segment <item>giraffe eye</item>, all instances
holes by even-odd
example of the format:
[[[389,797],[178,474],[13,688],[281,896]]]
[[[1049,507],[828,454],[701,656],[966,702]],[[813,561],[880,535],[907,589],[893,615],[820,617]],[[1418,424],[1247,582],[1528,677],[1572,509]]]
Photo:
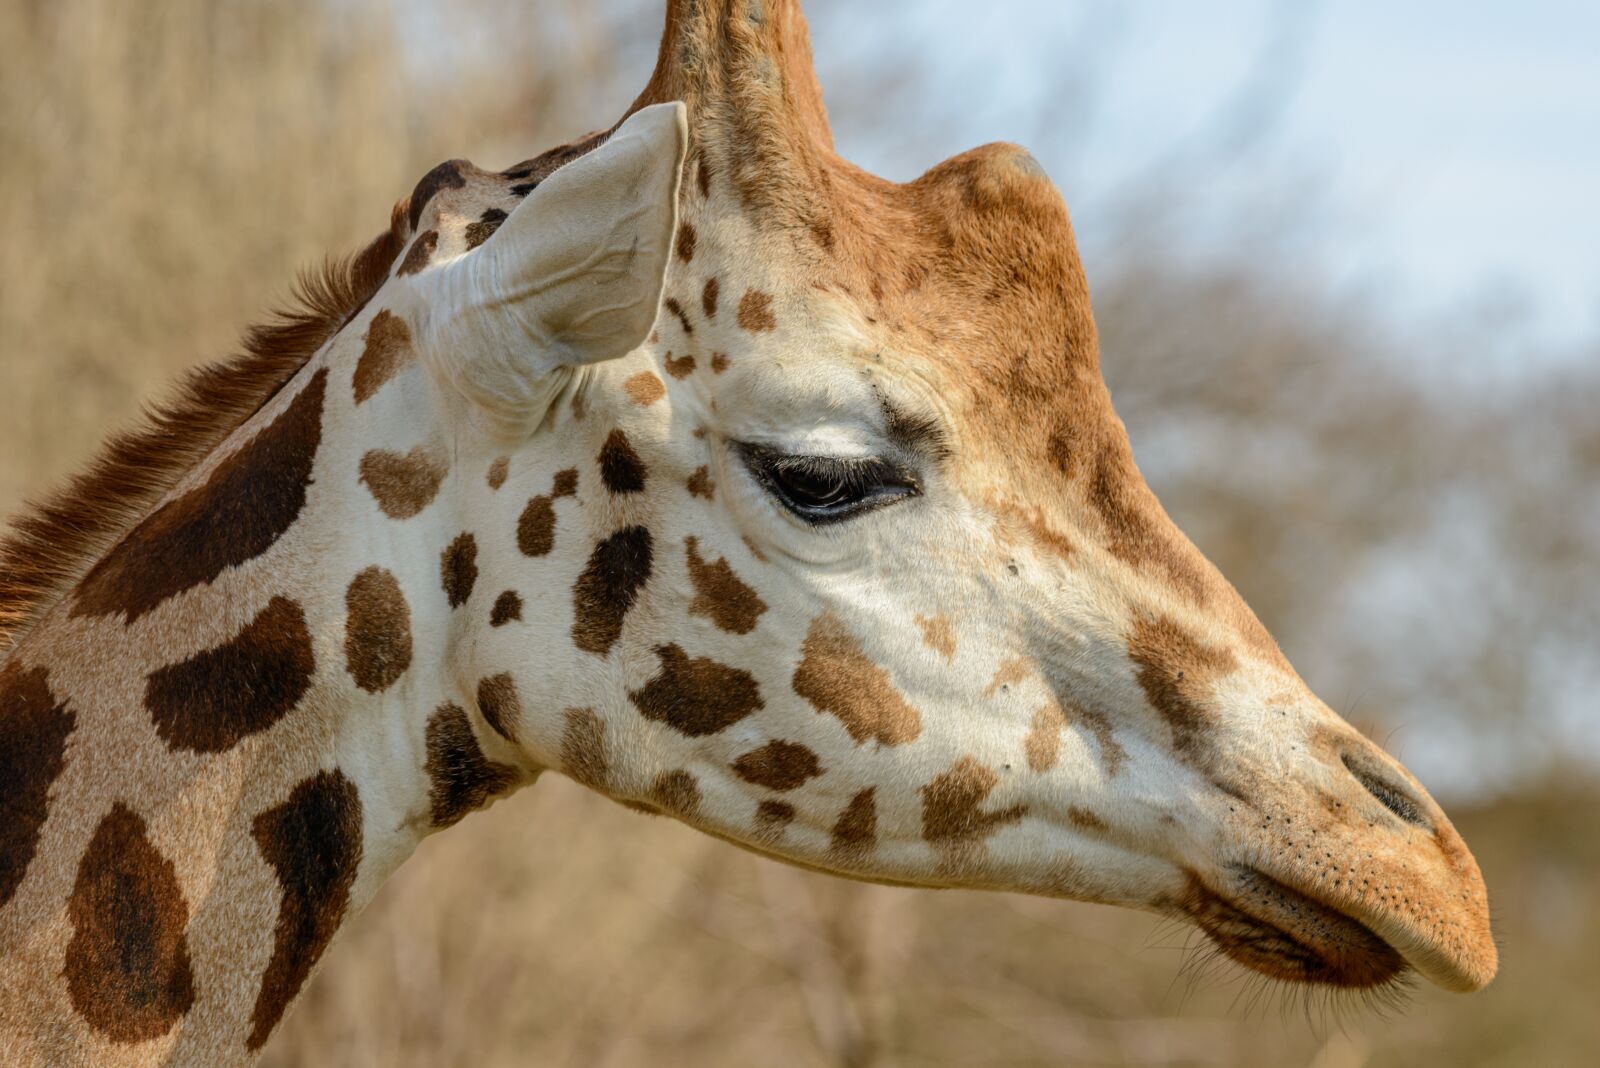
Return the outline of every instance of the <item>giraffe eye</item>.
[[[911,473],[880,457],[851,458],[787,454],[763,446],[743,445],[739,447],[747,466],[760,484],[778,503],[803,521],[818,525],[844,520],[919,493],[919,488]]]

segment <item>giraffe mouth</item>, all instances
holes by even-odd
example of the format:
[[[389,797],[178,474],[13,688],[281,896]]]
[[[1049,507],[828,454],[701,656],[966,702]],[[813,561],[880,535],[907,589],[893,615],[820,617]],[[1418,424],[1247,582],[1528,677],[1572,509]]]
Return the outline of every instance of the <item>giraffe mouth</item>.
[[[1190,917],[1224,955],[1246,967],[1279,980],[1360,990],[1386,986],[1402,976],[1409,966],[1399,952],[1364,924],[1250,867],[1226,868],[1227,894],[1209,887],[1191,872],[1189,894],[1184,907]]]

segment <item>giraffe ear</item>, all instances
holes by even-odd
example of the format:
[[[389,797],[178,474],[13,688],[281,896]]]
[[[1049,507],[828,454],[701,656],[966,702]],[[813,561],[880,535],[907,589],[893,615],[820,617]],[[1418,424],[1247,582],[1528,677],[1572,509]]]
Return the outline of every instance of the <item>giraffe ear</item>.
[[[644,108],[622,123],[602,145],[557,170],[531,191],[485,244],[433,274],[439,289],[430,299],[429,342],[436,359],[469,397],[506,414],[526,409],[547,391],[548,373],[559,367],[595,363],[623,356],[645,342],[658,314],[677,221],[678,195],[688,142],[686,107],[677,102]]]

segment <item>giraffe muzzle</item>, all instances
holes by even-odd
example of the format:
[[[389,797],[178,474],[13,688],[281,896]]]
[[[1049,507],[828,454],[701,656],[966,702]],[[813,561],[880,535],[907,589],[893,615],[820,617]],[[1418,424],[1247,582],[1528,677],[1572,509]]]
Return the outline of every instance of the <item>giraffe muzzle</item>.
[[[1232,816],[1233,859],[1192,878],[1185,911],[1228,957],[1276,978],[1348,988],[1373,988],[1392,982],[1410,969],[1439,987],[1462,992],[1483,988],[1497,972],[1498,954],[1490,929],[1487,893],[1477,863],[1439,806],[1399,764],[1360,736],[1342,733],[1320,752],[1317,771],[1298,781],[1288,777]]]

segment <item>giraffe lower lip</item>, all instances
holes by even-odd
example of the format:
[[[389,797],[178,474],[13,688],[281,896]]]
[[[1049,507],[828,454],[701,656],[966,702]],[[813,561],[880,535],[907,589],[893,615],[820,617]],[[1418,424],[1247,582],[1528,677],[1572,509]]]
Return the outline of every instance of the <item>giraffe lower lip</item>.
[[[1223,954],[1251,969],[1285,981],[1359,989],[1378,987],[1393,982],[1407,970],[1406,960],[1390,945],[1360,922],[1252,868],[1236,867],[1223,872],[1226,891],[1215,889],[1193,877],[1186,911]]]

